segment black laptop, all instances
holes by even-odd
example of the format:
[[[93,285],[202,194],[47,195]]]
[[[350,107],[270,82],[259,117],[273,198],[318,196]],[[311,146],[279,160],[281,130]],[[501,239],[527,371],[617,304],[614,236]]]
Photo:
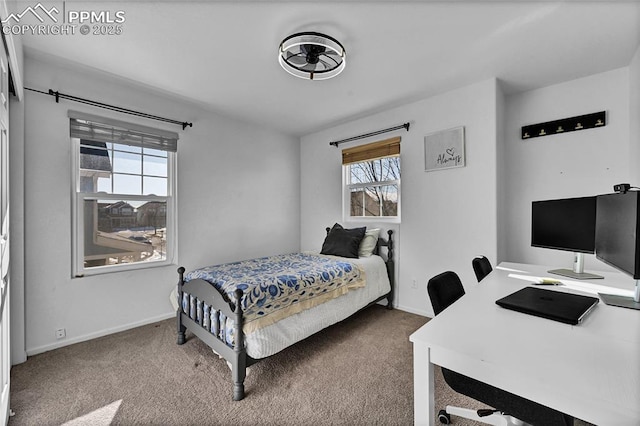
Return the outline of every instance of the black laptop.
[[[520,312],[553,320],[569,324],[576,325],[580,323],[583,319],[598,303],[600,299],[593,297],[556,291],[534,287],[526,287],[496,301],[499,306]]]

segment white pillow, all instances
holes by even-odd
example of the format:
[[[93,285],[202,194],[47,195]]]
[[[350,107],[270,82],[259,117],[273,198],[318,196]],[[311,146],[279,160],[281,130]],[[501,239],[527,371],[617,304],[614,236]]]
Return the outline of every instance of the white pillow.
[[[377,244],[378,238],[379,237],[380,229],[376,228],[377,229],[370,229],[365,232],[365,235],[360,244],[358,252],[359,257],[370,257],[372,254]]]

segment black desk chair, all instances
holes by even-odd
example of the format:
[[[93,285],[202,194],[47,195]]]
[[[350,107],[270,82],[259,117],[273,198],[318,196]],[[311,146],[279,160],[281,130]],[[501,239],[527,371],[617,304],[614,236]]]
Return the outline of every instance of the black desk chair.
[[[573,418],[562,413],[519,396],[442,367],[443,376],[446,382],[453,390],[490,406],[499,408],[499,410],[489,409],[473,410],[457,407],[447,406],[445,410],[440,410],[438,417],[441,423],[449,424],[451,414],[462,417],[493,425],[521,425],[525,422],[532,425],[556,426],[568,426],[573,425]],[[464,295],[465,291],[460,279],[455,272],[448,271],[435,276],[428,281],[427,290],[436,316]],[[494,344],[488,340],[486,344]],[[473,317],[468,320],[473,321]]]
[[[493,270],[490,261],[484,256],[477,256],[472,261],[472,265],[478,282],[482,281],[489,273]]]

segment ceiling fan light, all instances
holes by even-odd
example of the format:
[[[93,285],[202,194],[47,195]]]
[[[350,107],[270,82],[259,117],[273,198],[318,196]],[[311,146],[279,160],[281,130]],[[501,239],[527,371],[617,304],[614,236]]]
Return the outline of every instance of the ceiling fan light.
[[[281,42],[279,49],[278,60],[283,69],[292,75],[300,78],[312,80],[325,80],[336,76],[343,71],[346,63],[346,52],[341,44],[335,38],[316,32],[303,32],[290,35]]]

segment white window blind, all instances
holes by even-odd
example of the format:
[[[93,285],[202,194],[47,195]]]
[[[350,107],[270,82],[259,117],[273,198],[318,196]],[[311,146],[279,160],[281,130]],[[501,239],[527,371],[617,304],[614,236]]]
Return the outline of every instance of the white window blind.
[[[110,143],[115,143],[147,148],[160,150],[170,152],[176,152],[177,148],[178,134],[174,132],[158,129],[112,119],[74,111],[69,111],[68,115],[70,119],[70,137],[75,138]]]

